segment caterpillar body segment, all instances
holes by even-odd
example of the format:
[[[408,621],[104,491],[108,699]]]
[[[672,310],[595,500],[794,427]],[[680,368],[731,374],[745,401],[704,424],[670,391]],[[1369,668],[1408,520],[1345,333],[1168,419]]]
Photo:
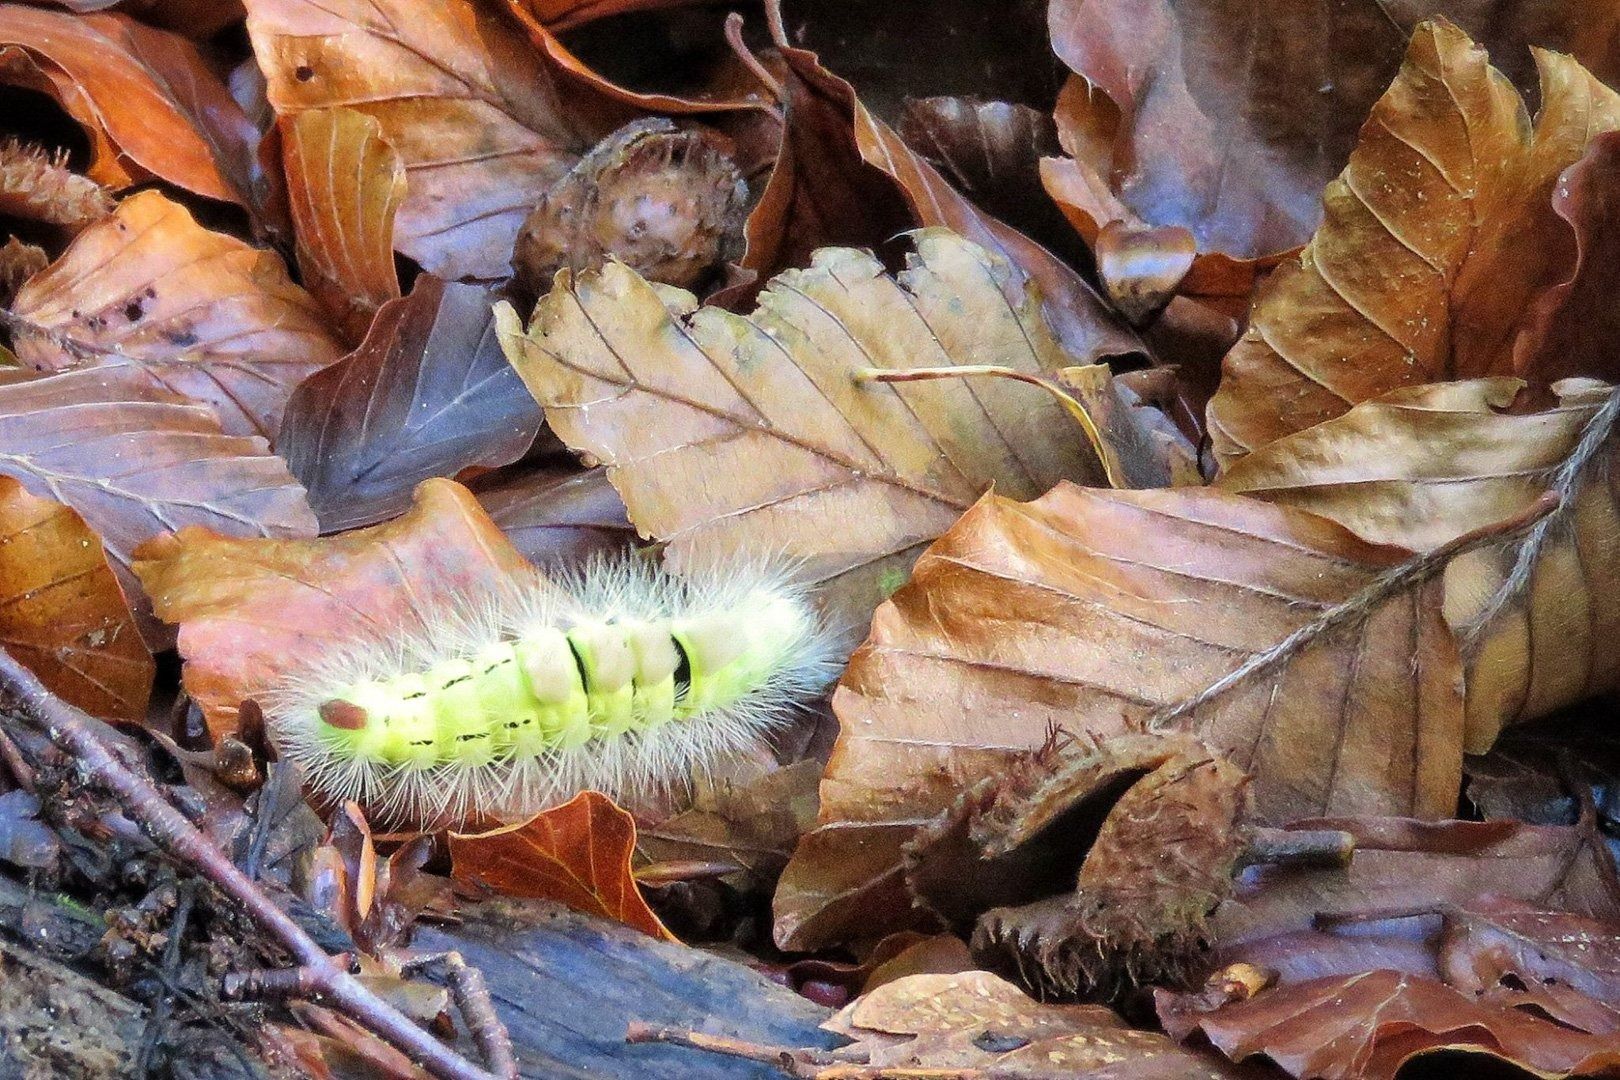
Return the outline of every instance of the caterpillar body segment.
[[[589,787],[623,800],[686,781],[693,772],[747,746],[829,682],[835,672],[833,639],[803,595],[776,576],[752,569],[679,580],[640,563],[596,563],[574,577],[556,582],[535,578],[486,596],[460,596],[444,601],[448,610],[427,613],[437,625],[402,640],[357,643],[349,652],[300,673],[264,703],[272,735],[284,756],[300,765],[312,785],[334,799],[358,799],[380,818],[395,821],[524,817]]]

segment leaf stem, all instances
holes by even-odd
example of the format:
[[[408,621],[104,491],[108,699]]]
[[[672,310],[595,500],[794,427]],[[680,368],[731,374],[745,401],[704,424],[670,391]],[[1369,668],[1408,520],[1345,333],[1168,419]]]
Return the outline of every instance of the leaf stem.
[[[854,378],[858,385],[871,382],[892,383],[983,376],[1006,378],[1039,387],[1051,394],[1080,425],[1101,465],[1109,487],[1119,490],[1129,486],[1115,473],[1101,432],[1084,406],[1056,382],[1018,369],[997,365],[954,365],[950,366],[898,369],[864,368],[854,371]]]

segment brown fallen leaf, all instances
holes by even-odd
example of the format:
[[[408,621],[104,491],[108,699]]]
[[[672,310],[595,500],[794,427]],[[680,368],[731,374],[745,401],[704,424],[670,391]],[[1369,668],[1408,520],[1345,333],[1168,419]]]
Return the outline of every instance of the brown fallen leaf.
[[[1111,493],[1062,485],[1032,504],[987,495],[920,560],[910,582],[880,609],[833,699],[843,729],[822,786],[821,823],[801,842],[776,894],[776,940],[785,948],[805,948],[902,927],[911,919],[900,878],[900,846],[970,785],[1045,742],[1054,726],[1100,739],[1139,730],[1160,709],[1188,711],[1173,722],[1250,774],[1259,821],[1280,822],[1326,810],[1444,816],[1454,807],[1461,778],[1462,701],[1456,648],[1438,610],[1438,584],[1414,582],[1362,609],[1364,592],[1407,558],[1403,551],[1368,544],[1325,519],[1218,491],[1194,489]],[[1211,698],[1194,697],[1333,609],[1366,614],[1283,652],[1283,661]]]
[[[180,36],[146,26],[116,12],[79,15],[8,3],[0,11],[0,47],[9,52],[20,50],[28,58],[21,67],[10,65],[1,80],[49,93],[85,128],[93,153],[88,176],[99,183],[116,189],[158,177],[203,196],[249,205],[248,192],[257,134],[195,45]]]
[[[1048,9],[1053,49],[1097,94],[1069,94],[1058,110],[1060,125],[1091,130],[1091,145],[1069,145],[1074,188],[1083,193],[1068,204],[1092,219],[1091,230],[1127,215],[1149,226],[1182,226],[1197,236],[1199,251],[1248,260],[1284,253],[1307,241],[1320,218],[1320,191],[1344,165],[1370,108],[1396,71],[1416,21],[1432,14],[1452,18],[1486,41],[1524,91],[1535,87],[1527,46],[1533,44],[1569,51],[1610,82],[1620,73],[1620,51],[1613,46],[1620,20],[1608,4],[1514,5],[1487,13],[1473,4],[1441,0],[1394,9],[1370,0],[1328,4],[1315,0],[1293,0],[1285,5],[1216,3],[1209,0],[1055,0]]]
[[[185,208],[153,190],[123,200],[113,215],[85,228],[60,259],[21,288],[8,316],[19,358],[27,365],[49,372],[88,364],[104,370],[115,367],[162,388],[214,407],[227,434],[273,436],[291,388],[303,377],[337,359],[343,352],[315,301],[289,279],[279,257],[228,235],[201,228]]]
[[[576,564],[593,555],[622,552],[635,545],[637,538],[621,500],[602,469],[581,470],[575,465],[520,467],[497,471],[473,480],[470,486],[493,521],[526,558],[540,566]]]
[[[134,722],[143,721],[156,668],[98,539],[77,513],[60,503],[36,497],[10,476],[0,476],[0,644],[38,675],[49,689],[95,716]]]
[[[236,729],[239,704],[260,694],[301,659],[373,637],[380,631],[423,634],[423,592],[450,593],[527,572],[527,565],[463,487],[448,480],[428,480],[418,488],[416,505],[404,515],[381,525],[318,540],[237,540],[200,527],[158,537],[140,550],[135,570],[151,596],[158,616],[180,627],[179,650],[186,660],[184,683],[217,738]]]
[[[1620,1046],[1611,1035],[1586,1033],[1523,1011],[1475,1001],[1440,982],[1386,969],[1345,976],[1334,976],[1270,990],[1205,1013],[1162,1006],[1160,1014],[1170,1034],[1182,1037],[1196,1029],[1235,1061],[1260,1053],[1295,1076],[1339,1080],[1390,1080],[1416,1055],[1442,1049],[1476,1051],[1547,1077],[1607,1075],[1620,1067]]]
[[[665,558],[673,570],[760,551],[799,561],[805,579],[822,583],[825,599],[855,626],[899,582],[918,551],[991,486],[1011,496],[1033,497],[1061,478],[1100,475],[1082,434],[1049,396],[1011,382],[943,380],[886,386],[856,381],[861,370],[954,366],[970,359],[1033,374],[1056,371],[1068,359],[1029,299],[1014,308],[996,285],[1009,271],[980,248],[940,229],[917,233],[917,256],[896,280],[869,254],[843,249],[822,250],[808,269],[785,272],[761,295],[759,309],[749,318],[694,304],[689,294],[657,290],[619,264],[560,282],[538,306],[526,332],[508,305],[496,310],[503,345],[563,441],[605,463],[639,530],[668,541]],[[826,530],[827,521],[862,521],[860,530]]]
[[[674,940],[639,893],[630,865],[636,842],[636,829],[633,817],[597,791],[584,791],[570,801],[512,828],[477,835],[450,833],[452,876],[464,886],[489,888],[510,896],[554,900],[580,911],[626,923],[656,938]]]
[[[286,537],[314,535],[315,521],[303,494],[280,458],[271,455],[262,439],[225,435],[212,411],[156,385],[143,375],[125,367],[98,367],[0,383],[0,444],[7,448],[0,471],[21,481],[35,495],[55,499],[73,508],[100,538],[121,574],[138,545],[155,535],[189,525],[204,525],[229,535]],[[167,636],[158,627],[142,623],[143,634],[156,646]],[[124,578],[130,597],[140,596],[133,578]],[[145,614],[145,599],[137,603],[137,615]]]
[[[639,850],[649,859],[660,862],[679,860],[720,860],[731,862],[759,878],[772,879],[786,863],[799,837],[815,823],[821,762],[807,759],[749,778],[740,783],[704,781],[693,793],[689,808],[639,831]]]
[[[1298,261],[1280,267],[1257,300],[1246,335],[1226,357],[1221,388],[1209,406],[1207,420],[1216,455],[1225,467],[1268,442],[1341,415],[1355,404],[1400,387],[1449,379],[1512,373],[1525,311],[1542,291],[1568,277],[1574,249],[1570,223],[1556,213],[1550,198],[1561,173],[1582,156],[1594,134],[1620,126],[1620,97],[1567,57],[1540,51],[1541,109],[1533,129],[1518,95],[1475,43],[1449,22],[1431,20],[1418,27],[1399,76],[1377,103],[1344,172],[1326,188],[1323,223]]]
[[[1429,550],[1459,534],[1522,510],[1551,485],[1572,490],[1559,518],[1572,527],[1549,527],[1522,543],[1463,555],[1447,571],[1445,609],[1449,623],[1471,637],[1468,652],[1466,749],[1472,754],[1487,751],[1505,724],[1542,718],[1577,701],[1620,685],[1620,667],[1608,647],[1620,625],[1604,597],[1620,586],[1620,505],[1605,478],[1615,453],[1607,430],[1613,426],[1612,387],[1590,380],[1566,380],[1553,387],[1558,403],[1540,411],[1512,407],[1525,385],[1518,379],[1496,378],[1404,388],[1356,405],[1343,415],[1268,444],[1236,462],[1216,482],[1222,487],[1323,514],[1371,541]],[[1522,595],[1504,596],[1492,611],[1493,598],[1527,556],[1529,572]],[[1583,450],[1590,457],[1570,478],[1559,477],[1597,423],[1603,444]]]
[[[501,12],[467,0],[448,0],[425,7],[407,0],[249,0],[247,26],[268,83],[268,99],[283,119],[311,109],[345,106],[377,118],[382,138],[395,149],[406,170],[406,194],[396,217],[394,244],[430,272],[448,280],[466,277],[494,279],[506,276],[517,230],[540,196],[598,137],[636,115],[550,63]]]
[[[357,346],[363,338],[381,305],[401,295],[392,251],[395,215],[406,194],[405,170],[395,149],[380,136],[380,125],[376,118],[349,108],[311,109],[281,122],[281,137],[297,259],[306,286],[343,328],[345,341]]]
[[[490,294],[484,288],[421,275],[408,297],[385,304],[359,347],[343,359],[307,377],[290,396],[276,446],[305,487],[325,532],[373,524],[404,510],[417,483],[434,476],[452,477],[467,468],[506,465],[528,450],[541,424],[540,411],[501,351],[492,323]]]

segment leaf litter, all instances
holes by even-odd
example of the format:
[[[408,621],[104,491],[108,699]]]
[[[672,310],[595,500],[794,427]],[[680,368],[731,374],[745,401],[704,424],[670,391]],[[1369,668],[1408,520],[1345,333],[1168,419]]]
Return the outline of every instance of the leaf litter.
[[[1610,13],[1514,10],[1483,26],[1466,6],[1395,19],[1369,5],[1240,15],[1197,0],[1031,0],[993,34],[945,46],[970,17],[946,4],[918,22],[904,63],[823,2],[726,20],[686,4],[251,0],[226,14],[179,4],[0,6],[0,94],[14,105],[1,148],[0,687],[0,945],[71,1003],[89,975],[146,1033],[14,1052],[70,1075],[176,1075],[199,1052],[233,1075],[544,1076],[587,1062],[632,1077],[643,1053],[705,1075],[879,1076],[1392,1077],[1438,1054],[1556,1077],[1620,1071],[1611,657],[1620,530],[1614,490],[1614,187],[1620,140]],[[774,558],[792,570],[843,635],[839,680],[760,745],[630,806],[586,790],[527,821],[413,821],[379,834],[365,807],[324,799],[279,761],[259,704],[301,666],[365,640],[436,633],[429,614],[471,592],[578,570],[606,552],[686,573]],[[940,69],[966,47],[983,72]],[[537,1023],[537,994],[569,1003]]]

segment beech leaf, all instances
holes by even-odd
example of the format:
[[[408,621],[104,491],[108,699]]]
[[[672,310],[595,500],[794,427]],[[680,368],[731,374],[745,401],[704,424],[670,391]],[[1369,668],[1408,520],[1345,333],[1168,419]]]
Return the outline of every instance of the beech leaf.
[[[394,148],[381,138],[377,118],[346,108],[307,110],[282,123],[283,156],[288,179],[288,198],[295,231],[297,261],[306,285],[343,327],[346,340],[354,344],[362,340],[378,308],[401,294],[392,251],[395,216],[406,191],[405,170]]]
[[[273,436],[291,388],[308,374],[339,358],[343,351],[313,298],[289,279],[280,257],[227,235],[201,228],[185,208],[153,190],[124,199],[113,215],[85,228],[59,260],[22,286],[11,309],[18,358],[30,366],[51,371],[87,364],[122,368],[160,387],[213,406],[227,434]]]
[[[77,513],[61,503],[33,496],[12,476],[0,476],[0,644],[34,672],[55,694],[97,716],[134,722],[144,721],[155,666],[99,541]]]
[[[655,938],[675,940],[647,905],[636,884],[630,864],[637,840],[634,818],[601,793],[585,790],[567,803],[549,810],[516,827],[480,834],[450,834],[452,876],[463,885],[488,887],[509,896],[555,900],[576,910],[626,923]]]
[[[980,248],[939,229],[917,233],[917,254],[896,280],[869,253],[824,248],[807,269],[786,272],[772,282],[749,318],[694,304],[689,294],[655,288],[619,264],[575,277],[563,273],[524,332],[509,305],[496,311],[503,345],[560,438],[604,463],[640,531],[667,541],[666,560],[675,570],[704,561],[765,553],[799,561],[805,578],[823,583],[832,603],[859,623],[919,553],[990,486],[1013,497],[1033,497],[1063,477],[1098,477],[1099,469],[1081,433],[1048,395],[1013,382],[949,380],[883,385],[856,381],[862,370],[993,363],[1031,374],[1055,373],[1067,359],[1030,299],[1014,307],[997,286],[1009,271]],[[828,521],[860,522],[860,529],[827,529]]]
[[[1418,26],[1398,77],[1376,105],[1344,172],[1329,184],[1323,198],[1324,220],[1298,261],[1284,264],[1269,280],[1252,310],[1249,330],[1226,357],[1220,390],[1208,406],[1208,428],[1223,467],[1270,441],[1341,415],[1355,404],[1404,386],[1450,379],[1514,373],[1516,346],[1525,310],[1539,293],[1566,277],[1574,260],[1570,224],[1555,212],[1551,198],[1560,174],[1582,156],[1594,134],[1620,127],[1620,97],[1568,57],[1539,51],[1541,110],[1532,129],[1520,96],[1472,41],[1452,24],[1437,19]]]
[[[1369,586],[1408,558],[1403,550],[1371,545],[1323,518],[1222,492],[1195,488],[1113,493],[1062,485],[1030,504],[987,495],[918,561],[912,580],[878,610],[833,699],[842,730],[823,783],[819,826],[800,843],[776,895],[776,940],[785,948],[808,948],[903,926],[911,919],[900,881],[900,847],[965,788],[1045,743],[1054,727],[1096,739],[1138,731],[1159,709],[1182,704],[1330,610],[1359,606]],[[1195,707],[1175,723],[1249,773],[1259,821],[1279,822],[1325,812],[1444,816],[1454,807],[1463,764],[1460,667],[1454,642],[1438,611],[1438,583],[1414,583],[1368,606],[1361,617],[1305,642],[1266,671]]]
[[[380,311],[361,345],[350,355],[307,378],[291,395],[277,447],[309,491],[310,501],[326,532],[376,523],[405,509],[416,483],[435,476],[450,477],[469,467],[506,465],[521,456],[533,442],[541,421],[540,411],[505,358],[494,333],[488,291],[478,286],[446,282],[423,274],[407,298],[390,302]]]

